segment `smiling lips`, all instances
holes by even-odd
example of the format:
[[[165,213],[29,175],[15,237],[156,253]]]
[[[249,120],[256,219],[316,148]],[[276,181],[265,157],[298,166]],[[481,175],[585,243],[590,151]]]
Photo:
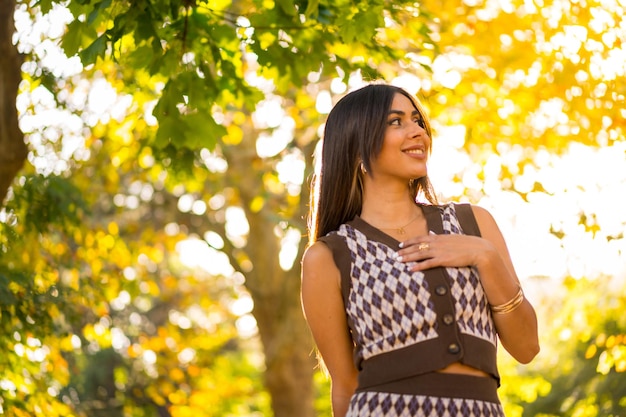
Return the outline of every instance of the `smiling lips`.
[[[412,149],[407,149],[402,152],[412,155],[424,155],[424,149],[418,148],[410,148]]]

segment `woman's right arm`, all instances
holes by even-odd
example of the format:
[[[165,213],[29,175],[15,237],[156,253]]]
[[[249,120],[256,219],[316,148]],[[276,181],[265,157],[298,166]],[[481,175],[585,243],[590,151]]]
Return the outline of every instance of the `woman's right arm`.
[[[302,283],[301,294],[304,313],[318,349],[331,378],[331,398],[334,417],[344,417],[348,409],[350,399],[356,389],[357,381],[357,371],[353,362],[353,344],[349,331],[340,286],[340,273],[334,261],[331,250],[323,242],[316,242],[308,248],[303,257],[302,264]]]

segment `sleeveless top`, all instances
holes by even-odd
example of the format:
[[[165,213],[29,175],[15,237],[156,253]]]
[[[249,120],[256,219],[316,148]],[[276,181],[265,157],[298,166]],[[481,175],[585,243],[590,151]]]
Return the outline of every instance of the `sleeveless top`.
[[[397,262],[393,256],[401,243],[358,217],[340,226],[338,230],[320,238],[331,250],[336,264],[341,273],[341,287],[349,328],[354,344],[354,361],[359,373],[357,390],[364,390],[373,386],[439,370],[455,362],[459,362],[490,374],[500,384],[496,361],[497,335],[490,308],[476,269],[472,267],[450,268],[439,267],[417,272],[410,271],[411,263]],[[443,206],[422,205],[429,230],[437,234],[480,234],[470,206],[466,204],[448,204]],[[457,211],[462,214],[463,224],[458,220]]]

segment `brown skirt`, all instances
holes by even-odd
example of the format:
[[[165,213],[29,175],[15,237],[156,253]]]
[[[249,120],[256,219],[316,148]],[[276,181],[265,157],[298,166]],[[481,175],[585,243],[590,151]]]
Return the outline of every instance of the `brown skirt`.
[[[356,392],[351,399],[350,406],[346,417],[438,417],[442,416],[457,417],[504,417],[504,413],[497,394],[497,380],[487,377],[481,377],[465,375],[434,372],[367,388],[368,389]]]

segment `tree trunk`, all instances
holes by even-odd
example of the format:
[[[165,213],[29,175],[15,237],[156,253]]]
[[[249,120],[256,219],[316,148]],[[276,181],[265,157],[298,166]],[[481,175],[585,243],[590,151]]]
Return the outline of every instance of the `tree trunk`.
[[[284,281],[285,287],[282,296],[260,295],[253,285],[249,285],[255,301],[254,315],[257,321],[261,338],[264,348],[266,369],[265,374],[265,385],[271,397],[274,417],[314,417],[313,401],[314,397],[313,380],[313,374],[315,363],[313,355],[313,346],[300,308],[299,290],[293,285],[293,281],[299,283],[299,277],[292,273],[282,275],[288,278]]]
[[[313,343],[301,309],[300,292],[299,259],[294,263],[294,267],[288,271],[283,271],[279,264],[280,243],[273,232],[274,225],[269,218],[260,213],[249,217],[250,229],[247,251],[253,261],[254,269],[246,274],[246,285],[254,301],[254,315],[256,319],[265,355],[265,385],[271,397],[274,417],[314,417],[314,397],[313,376],[316,363],[313,352]]]
[[[265,386],[271,397],[274,417],[315,417],[313,376],[316,364],[313,341],[304,318],[300,301],[300,277],[299,258],[294,262],[294,266],[286,272],[282,269],[279,262],[280,242],[274,231],[281,219],[281,207],[285,207],[285,196],[275,195],[265,190],[263,179],[264,170],[271,170],[271,164],[258,158],[255,148],[255,142],[258,132],[251,126],[244,126],[244,141],[234,149],[225,151],[229,165],[229,180],[236,185],[250,228],[247,244],[244,250],[252,265],[252,270],[244,272],[246,279],[246,286],[254,301],[253,314],[256,320],[264,350],[266,368],[265,373]],[[261,211],[250,211],[252,200],[260,194],[267,198]],[[297,214],[286,217],[298,218],[306,202],[295,209]],[[307,193],[303,191],[301,198],[306,198]],[[298,249],[301,255],[304,244]]]
[[[0,207],[6,196],[9,188],[14,178],[22,167],[27,156],[27,148],[24,142],[24,137],[18,125],[18,116],[16,106],[16,99],[19,85],[21,81],[21,70],[22,58],[12,41],[12,37],[15,31],[14,20],[14,13],[16,5],[15,0],[1,0],[0,5]]]

